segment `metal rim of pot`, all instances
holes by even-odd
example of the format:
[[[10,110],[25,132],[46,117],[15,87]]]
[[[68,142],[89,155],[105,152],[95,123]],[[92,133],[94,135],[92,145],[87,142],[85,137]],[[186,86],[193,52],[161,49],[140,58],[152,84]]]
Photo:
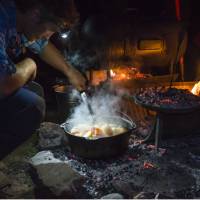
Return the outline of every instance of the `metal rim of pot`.
[[[71,129],[69,128],[70,126],[68,122],[67,121],[63,123],[59,126],[62,128],[63,128],[66,133],[71,135],[75,137],[78,137],[83,139],[92,141],[97,140],[101,140],[105,138],[107,138],[116,137],[117,135],[107,137],[103,137],[92,139],[88,139],[84,137],[75,136],[71,134],[69,130]],[[125,123],[130,124],[128,125],[132,128],[130,128],[125,132],[120,134],[125,134],[127,132],[132,131],[136,129],[136,125],[131,119],[131,121],[128,119],[123,118],[119,117],[112,117],[112,119],[117,118],[115,119],[119,119],[119,118],[125,122]],[[125,128],[127,128],[126,126]]]

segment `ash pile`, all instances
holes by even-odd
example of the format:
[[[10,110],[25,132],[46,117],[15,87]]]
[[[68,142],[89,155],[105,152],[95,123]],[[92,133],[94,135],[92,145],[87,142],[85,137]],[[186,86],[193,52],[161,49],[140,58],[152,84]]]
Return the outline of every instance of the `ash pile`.
[[[155,150],[155,146],[150,144],[143,144],[141,140],[134,135],[131,135],[129,142],[128,150],[121,155],[102,160],[91,160],[78,157],[71,153],[67,148],[67,144],[52,148],[43,152],[50,152],[51,158],[47,161],[52,162],[64,163],[69,167],[84,180],[82,183],[82,187],[78,188],[75,197],[78,198],[101,198],[106,195],[116,193],[122,195],[123,198],[153,198],[157,197],[164,198],[198,198],[200,189],[200,158],[200,152],[198,148],[200,140],[199,136],[187,137],[189,138],[174,139],[163,141],[162,146],[156,154]]]

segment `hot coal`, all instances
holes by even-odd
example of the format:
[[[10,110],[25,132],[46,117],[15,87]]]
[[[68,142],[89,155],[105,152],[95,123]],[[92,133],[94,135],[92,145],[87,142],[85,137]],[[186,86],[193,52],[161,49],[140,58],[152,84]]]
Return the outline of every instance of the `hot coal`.
[[[132,151],[131,146],[125,155],[117,158],[113,158],[105,160],[88,160],[77,157],[67,151],[60,151],[54,152],[54,156],[61,159],[66,161],[67,160],[69,165],[78,171],[79,173],[87,178],[87,180],[84,186],[87,193],[93,198],[99,198],[106,194],[111,193],[117,192],[115,188],[113,187],[113,183],[116,181],[130,180],[134,175],[134,171],[133,169],[139,164],[131,162],[134,160],[138,157],[137,153]]]
[[[67,145],[55,147],[56,148],[50,150],[52,156],[68,165],[75,171],[84,177],[85,183],[78,192],[76,198],[100,198],[108,194],[117,193],[121,194],[125,198],[132,198],[143,192],[150,198],[152,193],[153,198],[158,194],[169,198],[199,198],[200,184],[200,152],[199,147],[200,139],[200,135],[186,137],[177,139],[166,140],[162,141],[157,152],[155,150],[155,146],[152,144],[146,144],[141,141],[147,136],[141,134],[141,130],[149,130],[146,132],[150,132],[150,126],[152,120],[150,118],[137,123],[138,131],[131,134],[129,142],[128,150],[121,155],[102,160],[90,160],[79,157],[76,156],[69,151]],[[15,173],[16,169],[11,171]]]
[[[142,89],[137,93],[136,97],[141,103],[158,107],[162,107],[178,109],[190,108],[200,106],[200,97],[192,94],[189,90],[183,89],[172,88],[164,87],[153,87],[149,88]]]
[[[120,193],[126,198],[132,198],[141,192],[158,194],[172,198],[193,198],[197,196],[200,188],[199,152],[198,147],[198,140],[200,143],[200,136],[195,136],[197,137],[183,139],[178,142],[178,145],[176,139],[172,139],[167,141],[163,141],[162,148],[159,148],[158,153],[155,153],[155,145],[142,144],[136,137],[134,140],[130,140],[129,148],[123,155],[105,160],[90,160],[81,158],[74,155],[65,149],[59,149],[53,151],[54,156],[66,162],[75,170],[86,178],[86,181],[84,185],[84,192],[82,191],[81,197],[100,198],[106,194],[115,193]],[[132,136],[133,139],[136,136]]]

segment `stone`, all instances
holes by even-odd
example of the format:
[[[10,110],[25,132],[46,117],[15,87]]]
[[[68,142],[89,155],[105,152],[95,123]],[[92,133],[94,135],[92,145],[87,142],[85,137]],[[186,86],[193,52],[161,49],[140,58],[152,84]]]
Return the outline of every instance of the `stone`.
[[[41,164],[56,163],[61,163],[62,161],[54,157],[53,153],[49,151],[42,151],[38,153],[30,159],[29,163],[34,166],[40,165]]]
[[[10,198],[15,199],[28,198],[32,197],[33,194],[29,194],[33,192],[33,190],[32,186],[28,185],[29,184],[18,182],[20,181],[13,180],[11,185],[2,189],[2,194],[0,196],[4,197],[2,198],[8,198],[6,199]]]
[[[31,181],[28,181],[28,179],[26,175],[23,171],[20,173],[16,171],[15,172],[17,173],[9,174],[2,174],[4,173],[0,172],[0,198],[6,198],[6,199],[10,198],[14,199],[25,198],[32,198],[33,196],[34,187]]]
[[[84,181],[84,177],[83,177],[76,172],[69,166],[65,163],[49,163],[47,164],[42,164],[34,166],[34,168],[38,176],[36,181],[36,185],[38,185],[41,183],[44,188],[48,188],[48,189],[54,196],[59,197],[70,198],[74,198],[76,195],[77,190],[81,187]]]
[[[7,167],[5,163],[1,161],[0,162],[0,170],[4,170],[8,168]]]
[[[10,179],[6,174],[1,171],[0,172],[0,191],[2,187],[3,188],[11,184],[12,181]]]
[[[117,193],[113,193],[106,195],[101,198],[102,199],[124,199],[124,198],[121,194]]]
[[[39,148],[42,150],[50,149],[64,145],[67,145],[67,139],[66,134],[62,128],[61,129],[60,125],[50,122],[43,122],[38,130],[39,138]]]

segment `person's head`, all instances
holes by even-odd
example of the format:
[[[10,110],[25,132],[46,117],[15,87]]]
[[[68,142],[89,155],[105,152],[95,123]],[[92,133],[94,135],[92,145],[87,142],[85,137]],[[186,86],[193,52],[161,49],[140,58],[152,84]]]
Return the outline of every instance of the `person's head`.
[[[17,31],[23,32],[26,35],[29,40],[33,40],[41,38],[48,38],[55,32],[59,31],[62,27],[66,27],[71,25],[75,23],[79,19],[79,15],[74,4],[74,0],[15,0],[17,11],[17,25],[20,30]]]

